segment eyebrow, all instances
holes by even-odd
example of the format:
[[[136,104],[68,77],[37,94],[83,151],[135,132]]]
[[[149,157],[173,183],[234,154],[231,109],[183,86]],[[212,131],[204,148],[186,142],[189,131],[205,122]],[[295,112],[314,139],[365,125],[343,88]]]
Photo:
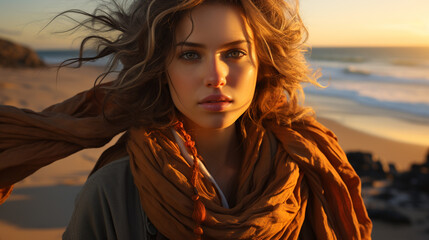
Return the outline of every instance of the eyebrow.
[[[190,42],[183,41],[176,44],[176,48],[178,46],[184,46],[200,48],[205,48],[207,47],[203,44]],[[250,44],[251,43],[247,40],[239,40],[231,42],[222,45],[221,47],[226,47],[238,45],[244,43]]]

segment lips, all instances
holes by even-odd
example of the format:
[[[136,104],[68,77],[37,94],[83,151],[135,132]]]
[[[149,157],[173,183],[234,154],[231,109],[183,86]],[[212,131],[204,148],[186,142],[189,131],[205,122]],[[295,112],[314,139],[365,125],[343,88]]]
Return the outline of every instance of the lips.
[[[210,95],[203,99],[198,103],[201,107],[208,111],[222,111],[226,109],[233,101],[231,100],[233,99],[228,96],[224,95]]]

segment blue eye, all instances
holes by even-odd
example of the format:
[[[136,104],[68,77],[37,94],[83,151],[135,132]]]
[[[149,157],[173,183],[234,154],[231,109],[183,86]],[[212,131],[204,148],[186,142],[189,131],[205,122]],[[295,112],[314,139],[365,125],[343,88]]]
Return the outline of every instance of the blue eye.
[[[187,60],[195,60],[200,59],[199,53],[198,55],[196,52],[187,51],[189,52],[185,52],[180,55],[180,58]]]
[[[242,51],[243,50],[233,49],[235,50],[231,50],[226,53],[226,57],[229,58],[234,58],[238,59],[243,57],[247,55],[246,52]]]

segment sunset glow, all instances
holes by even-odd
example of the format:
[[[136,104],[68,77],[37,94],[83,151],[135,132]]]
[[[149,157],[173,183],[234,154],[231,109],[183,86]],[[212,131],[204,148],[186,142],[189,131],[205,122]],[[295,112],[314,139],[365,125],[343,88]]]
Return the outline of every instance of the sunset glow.
[[[367,0],[356,1],[350,0],[329,0],[325,1],[309,0],[300,0],[302,17],[310,33],[308,43],[313,46],[429,46],[429,1],[423,0],[411,0],[407,1],[399,0],[379,0],[375,1]],[[38,49],[55,48],[76,48],[80,38],[85,33],[70,35],[53,34],[53,32],[61,30],[68,26],[66,21],[62,20],[57,21],[41,32],[43,28],[56,13],[72,8],[76,8],[91,11],[97,1],[83,0],[68,1],[64,0],[42,0],[38,1],[24,0],[12,1],[0,0],[0,36],[17,41]]]
[[[325,1],[301,0],[301,9],[303,20],[307,25],[310,33],[309,44],[316,46],[429,46],[429,1],[421,0],[412,0],[408,1],[394,0],[379,0],[375,1],[365,0],[358,1],[346,0],[341,1],[331,0]]]

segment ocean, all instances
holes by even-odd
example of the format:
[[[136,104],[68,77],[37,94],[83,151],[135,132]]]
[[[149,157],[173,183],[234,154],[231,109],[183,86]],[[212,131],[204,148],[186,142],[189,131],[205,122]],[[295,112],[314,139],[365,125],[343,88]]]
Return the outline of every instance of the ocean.
[[[308,104],[314,107],[318,115],[332,119],[355,129],[379,136],[403,142],[429,146],[429,47],[423,48],[386,48],[315,48],[306,56],[313,69],[319,69],[322,75],[319,82],[327,88],[320,88],[309,86],[304,88]]]
[[[57,65],[64,61],[68,59],[75,58],[79,56],[79,51],[77,50],[67,50],[57,49],[55,50],[36,50],[37,53],[41,59],[45,61],[45,63],[53,65]],[[97,61],[91,62],[86,63],[86,65],[96,66],[103,67],[108,63],[109,58],[107,57]],[[88,57],[90,56],[94,56],[95,52],[96,51],[92,51],[88,50],[90,51],[85,51],[84,56]]]
[[[429,146],[429,47],[401,47],[395,48],[384,47],[380,48],[313,48],[306,56],[312,68],[320,71],[322,75],[318,80],[326,88],[320,88],[312,86],[304,86],[306,98],[305,104],[313,107],[317,115],[337,121],[349,127],[375,135],[403,142]],[[46,50],[37,52],[41,58],[50,64],[57,64],[68,58],[77,56],[78,52],[74,50]],[[104,66],[107,62],[107,58],[88,64],[98,66]]]

